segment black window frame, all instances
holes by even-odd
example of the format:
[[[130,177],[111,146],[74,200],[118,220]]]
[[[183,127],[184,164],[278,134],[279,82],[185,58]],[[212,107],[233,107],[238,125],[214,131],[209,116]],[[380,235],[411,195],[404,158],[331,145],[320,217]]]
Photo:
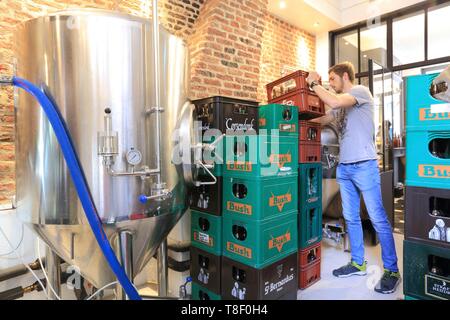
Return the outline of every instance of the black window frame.
[[[423,67],[433,65],[446,63],[450,62],[450,55],[430,60],[428,58],[428,12],[435,7],[445,4],[450,4],[450,0],[428,0],[381,16],[378,20],[381,23],[386,23],[387,27],[387,42],[386,46],[387,54],[387,65],[385,67],[384,72],[394,72],[403,70]],[[398,18],[404,17],[417,13],[424,12],[425,18],[424,28],[425,36],[424,56],[426,60],[395,66],[393,64],[393,21]],[[358,66],[355,66],[356,75],[355,75],[358,80],[364,77],[369,77],[370,71],[361,72],[361,30],[367,27],[367,21],[363,21],[329,32],[330,52],[330,57],[329,62],[330,66],[336,65],[336,58],[335,43],[337,36],[350,32],[357,32],[358,40]]]

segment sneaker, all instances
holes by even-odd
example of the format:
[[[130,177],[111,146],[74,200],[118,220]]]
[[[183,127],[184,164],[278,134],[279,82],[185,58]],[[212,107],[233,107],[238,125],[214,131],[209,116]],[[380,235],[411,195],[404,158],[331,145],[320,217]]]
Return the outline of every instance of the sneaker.
[[[388,270],[385,269],[384,273],[382,277],[374,289],[376,292],[384,294],[390,294],[394,292],[400,283],[401,279],[400,274],[399,272],[392,272]]]
[[[366,262],[364,262],[362,266],[361,266],[356,263],[352,261],[346,265],[335,270],[333,270],[333,275],[337,277],[342,278],[349,277],[354,275],[363,276],[367,274],[366,269]]]

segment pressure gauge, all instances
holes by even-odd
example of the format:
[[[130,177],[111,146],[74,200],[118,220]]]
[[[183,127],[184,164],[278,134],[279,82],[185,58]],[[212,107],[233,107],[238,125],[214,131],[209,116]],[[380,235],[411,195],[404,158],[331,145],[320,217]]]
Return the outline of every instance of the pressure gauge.
[[[127,161],[130,165],[135,166],[142,162],[142,155],[140,151],[136,149],[132,148],[127,152],[126,157]]]

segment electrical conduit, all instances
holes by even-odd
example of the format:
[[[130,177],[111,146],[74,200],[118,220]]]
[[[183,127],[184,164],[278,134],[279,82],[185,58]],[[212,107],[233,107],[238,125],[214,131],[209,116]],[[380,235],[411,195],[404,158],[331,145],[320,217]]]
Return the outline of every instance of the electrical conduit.
[[[100,247],[105,257],[116,277],[128,296],[132,300],[141,300],[141,298],[119,262],[104,232],[101,221],[89,190],[88,185],[77,156],[70,136],[64,121],[57,108],[42,90],[27,80],[16,77],[12,77],[12,85],[23,89],[34,97],[39,103],[43,109],[54,131],[60,145],[83,208],[91,228]]]

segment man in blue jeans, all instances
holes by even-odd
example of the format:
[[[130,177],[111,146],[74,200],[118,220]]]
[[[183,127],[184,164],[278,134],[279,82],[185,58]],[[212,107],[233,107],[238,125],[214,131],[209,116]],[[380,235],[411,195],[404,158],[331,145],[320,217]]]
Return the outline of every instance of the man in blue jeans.
[[[340,158],[337,170],[337,181],[340,186],[344,218],[347,226],[351,248],[351,260],[348,264],[333,271],[333,275],[337,277],[347,277],[355,275],[366,275],[366,262],[364,258],[364,248],[363,233],[360,215],[360,195],[362,194],[372,223],[379,237],[382,250],[382,258],[385,272],[375,288],[376,292],[388,294],[395,291],[400,282],[400,277],[392,229],[382,202],[379,171],[375,144],[374,109],[373,97],[367,87],[359,85],[354,86],[355,74],[353,64],[346,62],[333,66],[329,71],[329,83],[337,94],[331,93],[319,84],[320,76],[315,72],[310,72],[307,81],[311,89],[315,91],[321,100],[332,108],[326,115],[314,121],[324,125],[337,119],[339,133],[340,147]]]

